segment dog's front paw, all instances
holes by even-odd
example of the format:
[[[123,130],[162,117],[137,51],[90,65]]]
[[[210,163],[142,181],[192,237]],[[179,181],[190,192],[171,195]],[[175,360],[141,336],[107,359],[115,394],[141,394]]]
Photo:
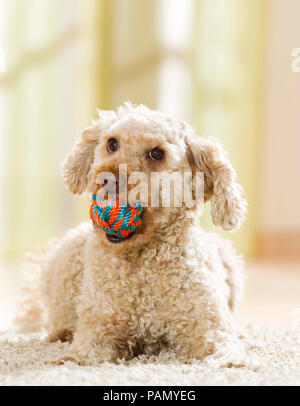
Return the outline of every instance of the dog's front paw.
[[[210,366],[214,368],[243,368],[247,366],[247,357],[244,343],[241,339],[235,338],[228,342],[220,343],[216,345],[213,353],[205,358],[205,363]]]
[[[245,368],[247,363],[245,357],[242,355],[238,356],[238,357],[234,354],[225,353],[223,354],[218,353],[206,357],[204,363],[205,361],[205,364],[213,368]]]
[[[69,362],[75,363],[76,364],[80,366],[85,366],[94,365],[94,364],[91,359],[90,361],[88,358],[82,358],[75,354],[66,354],[66,355],[60,358],[46,362],[46,364],[54,366],[60,366],[64,365]]]
[[[245,368],[246,366],[246,362],[242,361],[227,361],[222,365],[221,364],[220,368]]]
[[[63,329],[63,330],[56,331],[49,334],[47,338],[47,342],[52,343],[59,341],[64,342],[72,342],[73,338],[73,333],[71,330],[67,329]]]
[[[55,365],[63,365],[68,362],[72,362],[78,365],[83,366],[96,366],[104,362],[116,362],[117,358],[117,354],[110,348],[101,347],[97,346],[98,347],[80,348],[79,350],[74,348],[70,348],[65,355],[60,358],[49,363]]]

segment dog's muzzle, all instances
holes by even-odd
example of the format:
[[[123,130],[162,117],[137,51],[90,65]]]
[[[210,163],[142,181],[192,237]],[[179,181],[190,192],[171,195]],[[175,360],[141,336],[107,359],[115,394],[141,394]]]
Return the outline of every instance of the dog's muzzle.
[[[101,228],[106,234],[108,241],[115,243],[117,243],[128,238],[135,232],[136,228],[140,226],[141,222],[141,216],[143,209],[141,202],[137,202],[133,205],[127,204],[123,204],[117,199],[111,199],[98,197],[95,193],[92,196],[92,203],[90,209],[90,216],[95,226]]]

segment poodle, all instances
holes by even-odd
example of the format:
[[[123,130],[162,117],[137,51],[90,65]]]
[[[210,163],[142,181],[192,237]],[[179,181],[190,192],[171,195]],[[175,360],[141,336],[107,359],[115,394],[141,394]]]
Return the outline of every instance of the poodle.
[[[230,242],[214,234],[203,231],[199,224],[199,206],[191,208],[183,203],[182,207],[145,207],[142,216],[142,223],[128,239],[111,238],[91,222],[83,223],[68,232],[64,238],[58,241],[42,260],[39,292],[46,319],[45,324],[50,342],[58,340],[70,342],[65,355],[59,362],[72,361],[82,365],[96,365],[105,361],[115,362],[119,359],[130,359],[140,354],[155,355],[165,351],[173,351],[178,358],[208,360],[227,366],[243,365],[243,345],[234,322],[233,315],[243,291],[243,260],[232,247]],[[98,111],[99,117],[91,126],[83,131],[80,138],[62,163],[62,176],[67,187],[72,194],[97,193],[101,186],[98,180],[100,173],[107,172],[119,175],[119,164],[126,164],[128,173],[143,172],[149,180],[152,172],[182,173],[189,171],[203,173],[204,202],[210,201],[212,219],[215,225],[227,230],[238,229],[245,218],[247,204],[243,197],[243,189],[236,181],[236,174],[219,143],[215,139],[196,136],[191,126],[182,121],[177,121],[160,112],[151,110],[144,106],[126,103],[114,111]]]

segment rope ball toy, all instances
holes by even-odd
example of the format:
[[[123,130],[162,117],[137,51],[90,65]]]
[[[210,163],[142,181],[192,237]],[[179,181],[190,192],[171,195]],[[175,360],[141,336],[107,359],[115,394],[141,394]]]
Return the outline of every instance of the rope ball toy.
[[[143,210],[141,203],[139,201],[133,205],[120,205],[120,201],[117,199],[106,199],[98,197],[95,193],[92,196],[92,202],[90,210],[90,216],[95,226],[99,227],[109,234],[121,238],[125,238],[129,235],[132,234],[141,223],[141,214]]]

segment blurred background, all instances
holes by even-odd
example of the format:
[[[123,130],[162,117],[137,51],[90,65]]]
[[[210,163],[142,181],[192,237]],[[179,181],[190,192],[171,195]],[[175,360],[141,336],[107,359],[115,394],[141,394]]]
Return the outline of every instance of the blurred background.
[[[300,73],[291,66],[298,63],[292,55],[293,50],[300,47],[300,0],[0,0],[0,289],[0,307],[2,315],[10,312],[12,292],[20,282],[20,262],[26,252],[44,244],[50,237],[62,235],[67,229],[88,218],[89,197],[72,197],[64,187],[59,172],[60,163],[83,128],[89,125],[92,117],[96,117],[96,108],[113,109],[125,101],[144,104],[190,122],[199,135],[209,134],[218,137],[224,145],[244,187],[249,204],[248,219],[242,229],[234,234],[224,233],[247,258],[249,279],[240,318],[244,321],[258,321],[271,324],[285,324],[293,320],[292,311],[300,307],[300,87]],[[217,231],[210,220],[208,206],[201,221],[205,229]]]

